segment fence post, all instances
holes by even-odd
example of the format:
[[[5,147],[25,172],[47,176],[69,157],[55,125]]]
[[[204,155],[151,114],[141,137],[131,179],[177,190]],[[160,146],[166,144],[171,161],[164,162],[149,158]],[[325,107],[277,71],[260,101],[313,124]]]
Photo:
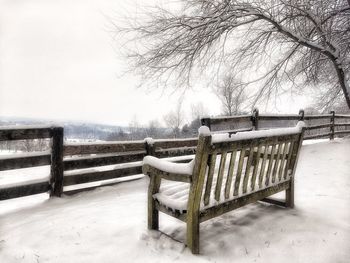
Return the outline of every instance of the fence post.
[[[201,124],[202,126],[206,126],[210,129],[208,130],[211,130],[211,122],[210,118],[202,118],[201,120]]]
[[[56,127],[52,128],[52,139],[51,162],[51,176],[50,181],[51,189],[50,196],[55,196],[60,197],[63,191],[63,139],[64,131],[62,127]]]
[[[152,138],[145,138],[145,143],[146,155],[155,156],[155,151],[154,142]]]
[[[299,112],[299,121],[304,121],[304,117],[305,113],[303,109],[300,109]]]
[[[254,128],[254,130],[258,130],[259,126],[258,124],[259,112],[258,108],[254,108],[253,112],[252,113],[251,122],[252,120],[252,125]]]
[[[335,116],[335,111],[330,111],[331,116],[332,115],[330,119],[330,140],[334,140],[334,132]]]

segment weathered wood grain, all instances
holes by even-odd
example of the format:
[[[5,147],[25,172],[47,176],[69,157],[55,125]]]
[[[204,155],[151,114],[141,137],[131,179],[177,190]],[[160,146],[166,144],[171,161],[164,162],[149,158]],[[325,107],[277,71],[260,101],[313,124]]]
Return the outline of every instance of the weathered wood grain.
[[[174,157],[188,155],[194,155],[196,152],[196,148],[198,147],[182,147],[178,148],[171,148],[163,150],[156,150],[154,154],[154,156],[159,157],[157,158]]]
[[[278,181],[281,181],[285,165],[286,162],[288,157],[287,156],[288,151],[290,146],[290,144],[287,140],[287,142],[285,142],[282,156],[279,169],[278,174]]]
[[[231,211],[238,208],[243,206],[257,201],[281,191],[289,188],[289,181],[277,185],[269,187],[265,189],[258,191],[253,194],[243,196],[209,208],[205,209],[200,212],[200,223],[210,219]]]
[[[201,153],[201,154],[196,155],[194,167],[193,172],[192,183],[190,187],[189,197],[188,201],[187,220],[187,236],[186,234],[187,245],[191,250],[192,254],[199,254],[199,245],[200,239],[199,235],[200,225],[200,201],[201,201],[204,182],[207,169],[207,163],[209,155],[209,148],[211,144],[211,136],[201,135],[200,134],[199,138],[197,151]]]
[[[158,210],[170,216],[172,216],[184,222],[186,222],[187,215],[187,211],[182,211],[182,213],[178,210],[173,210],[169,209],[166,207],[162,205],[158,202],[156,200],[155,205],[156,210]]]
[[[327,137],[328,137],[332,134],[330,133],[322,133],[324,134],[311,135],[305,136],[303,139],[303,140],[316,139]]]
[[[243,180],[243,193],[245,194],[247,191],[248,180],[250,175],[250,172],[252,164],[254,151],[254,147],[250,147],[249,151],[250,151],[247,161],[246,165],[245,174]]]
[[[211,153],[217,151],[215,152],[231,151],[233,147],[234,148],[240,149],[241,148],[258,147],[259,144],[264,143],[270,144],[270,145],[279,143],[283,142],[287,140],[297,140],[298,134],[293,134],[289,135],[282,135],[266,137],[266,136],[259,138],[255,138],[252,142],[252,139],[247,139],[235,141],[229,141],[219,142],[213,143],[213,144],[210,150]]]
[[[149,173],[148,175],[150,176],[150,181],[148,189],[148,227],[149,229],[158,230],[159,228],[159,213],[156,207],[156,201],[153,197],[153,195],[159,192],[160,182],[161,184],[161,178],[157,176],[155,176]]]
[[[126,153],[122,153],[117,155],[102,155],[83,157],[76,157],[68,158],[64,159],[64,170],[68,170],[88,168],[92,167],[109,165],[116,164],[127,163],[131,162],[142,161],[143,157],[145,156],[145,152],[141,151],[143,152]]]
[[[279,206],[286,207],[286,202],[284,201],[274,199],[270,198],[266,198],[268,197],[264,198],[260,200],[259,201],[275,205]]]
[[[245,153],[246,149],[241,149],[240,154],[236,176],[234,184],[234,191],[233,195],[236,196],[238,195],[239,191],[239,189],[241,177],[243,166],[244,159],[245,157]]]
[[[51,164],[51,154],[47,153],[48,152],[44,152],[42,153],[32,153],[34,154],[29,153],[25,155],[21,155],[18,157],[14,154],[5,158],[4,157],[0,158],[0,171],[10,170],[15,169],[27,168],[31,167],[47,165]]]
[[[281,160],[282,159],[280,159],[284,143],[279,143],[278,146],[277,154],[276,159],[274,163],[274,164],[272,172],[272,183],[275,183],[276,177],[278,171],[278,167]]]
[[[263,145],[261,144],[259,144],[258,148],[256,154],[257,152],[257,154],[254,159],[254,166],[251,180],[251,184],[250,186],[251,190],[253,190],[255,189],[255,185],[257,173],[261,159],[261,154]]]
[[[334,126],[337,127],[343,127],[344,126],[345,127],[350,126],[350,123],[335,123]],[[350,130],[348,131],[349,133],[350,131]]]
[[[220,166],[219,165],[219,170],[217,178],[216,186],[215,191],[215,199],[216,201],[220,201],[220,197],[222,185],[224,172],[225,171],[225,167],[227,152],[223,152],[221,155]]]
[[[330,123],[326,123],[328,124],[324,124],[316,125],[308,126],[304,129],[308,130],[319,129],[325,128],[329,128],[332,124]]]
[[[295,147],[295,143],[296,142],[292,141],[291,142],[288,149],[288,155],[286,164],[285,169],[283,176],[284,179],[287,179],[288,173],[288,172],[291,168],[290,166],[291,158],[293,154],[293,148]]]
[[[335,131],[334,133],[335,135],[350,134],[350,130],[346,130],[342,131]]]
[[[337,118],[346,119],[350,119],[350,115],[338,114],[336,114],[335,117]]]
[[[21,197],[38,194],[47,192],[51,189],[49,182],[47,181],[48,182],[43,182],[32,184],[18,186],[7,188],[0,189],[0,200],[4,200]]]
[[[127,167],[104,171],[87,172],[71,175],[65,175],[63,181],[65,186],[92,182],[118,178],[130,176],[140,174],[142,174],[142,167],[143,166],[139,165],[137,166]]]
[[[63,172],[64,168],[63,159],[63,140],[64,132],[63,128],[59,127],[57,127],[52,129],[52,139],[51,162],[51,176],[50,180],[51,188],[50,196],[55,196],[60,197],[63,191]]]
[[[94,154],[115,153],[120,152],[145,151],[145,141],[136,141],[134,142],[127,142],[101,143],[82,144],[76,143],[65,143],[64,148],[64,156],[76,155]]]
[[[209,168],[208,173],[205,190],[204,195],[204,204],[207,205],[209,204],[210,194],[211,196],[211,190],[213,179],[217,155],[215,152],[214,154],[210,155],[209,162]]]
[[[236,158],[237,152],[236,148],[235,150],[234,148],[231,154],[230,162],[229,167],[227,178],[225,186],[225,199],[228,199],[230,195],[230,193],[232,182],[234,171]]]
[[[265,169],[267,161],[268,154],[270,146],[266,143],[264,143],[264,153],[261,166],[259,177],[259,182],[258,180],[259,185],[259,189],[262,188],[263,179],[265,175]]]
[[[156,151],[172,148],[191,147],[193,147],[197,146],[198,142],[198,139],[196,138],[189,138],[187,139],[183,139],[167,140],[161,139],[163,140],[155,140],[154,142],[154,146],[156,149]]]
[[[335,116],[335,111],[331,111],[330,114],[331,114],[330,121],[331,124],[330,129],[330,140],[333,140],[334,138],[334,132],[335,128],[334,130]]]
[[[11,140],[18,140],[35,139],[50,138],[52,133],[52,129],[51,127],[39,128],[30,128],[32,127],[25,128],[21,128],[19,129],[12,126],[13,127],[0,127],[0,141]]]
[[[270,179],[272,170],[272,166],[274,162],[274,157],[276,149],[276,144],[273,144],[272,146],[270,158],[267,160],[269,161],[267,170],[265,180],[265,186],[268,186],[270,183]]]
[[[157,176],[161,178],[159,179],[164,179],[173,181],[184,182],[190,183],[192,180],[192,176],[187,174],[182,174],[166,172],[158,169],[147,164],[146,164],[142,166],[142,172],[145,174],[149,174],[153,176]]]

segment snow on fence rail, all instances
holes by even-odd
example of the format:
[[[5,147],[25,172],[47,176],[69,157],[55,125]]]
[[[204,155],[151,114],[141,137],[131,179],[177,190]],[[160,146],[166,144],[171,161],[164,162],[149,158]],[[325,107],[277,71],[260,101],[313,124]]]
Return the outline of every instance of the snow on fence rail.
[[[213,131],[235,133],[238,131],[244,131],[291,126],[295,126],[296,122],[302,120],[307,124],[304,140],[323,138],[329,137],[328,138],[332,139],[336,136],[340,136],[350,134],[350,115],[335,114],[334,110],[330,114],[314,115],[305,115],[303,110],[300,110],[299,114],[294,114],[282,115],[284,114],[275,115],[259,114],[259,112],[256,108],[251,115],[246,115],[226,117],[203,118],[201,121],[202,125],[206,125]]]
[[[176,157],[176,162],[188,162],[196,152],[197,138],[181,139],[164,139],[158,140],[146,139],[142,141],[117,142],[73,143],[63,143],[63,127],[18,126],[12,127],[0,127],[0,141],[13,140],[26,140],[46,138],[51,139],[51,151],[36,153],[14,154],[0,157],[0,171],[45,165],[51,165],[51,172],[49,180],[35,181],[28,181],[6,188],[0,184],[0,200],[8,199],[47,192],[55,196],[59,196],[63,193],[71,193],[100,186],[90,185],[90,183],[98,183],[113,179],[125,178],[137,175],[142,173],[142,161],[144,156],[151,155],[160,158],[167,158]],[[276,127],[294,126],[298,120],[304,120],[307,125],[304,140],[328,137],[332,139],[336,136],[340,136],[350,134],[350,115],[338,115],[334,113],[322,115],[304,115],[303,110],[294,115],[259,115],[258,110],[254,110],[253,115],[213,118],[202,118],[202,124],[210,127],[213,132],[225,132],[232,133]]]

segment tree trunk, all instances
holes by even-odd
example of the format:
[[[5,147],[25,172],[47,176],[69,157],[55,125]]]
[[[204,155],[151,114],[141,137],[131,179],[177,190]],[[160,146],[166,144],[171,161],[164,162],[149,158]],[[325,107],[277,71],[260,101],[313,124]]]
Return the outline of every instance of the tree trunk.
[[[340,85],[342,89],[348,108],[350,109],[350,88],[348,83],[347,82],[346,76],[344,70],[344,69],[340,64],[333,60],[332,59],[339,81]]]

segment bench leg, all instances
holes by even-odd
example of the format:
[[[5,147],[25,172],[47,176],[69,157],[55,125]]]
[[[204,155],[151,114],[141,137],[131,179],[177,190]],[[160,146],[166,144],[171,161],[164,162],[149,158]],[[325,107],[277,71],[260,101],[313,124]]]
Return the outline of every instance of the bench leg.
[[[148,207],[148,229],[157,230],[159,229],[159,212],[155,207],[154,201],[150,201],[153,203]]]
[[[199,254],[199,234],[200,226],[198,218],[198,216],[193,216],[188,215],[187,222],[187,245],[190,249],[193,254]]]
[[[291,178],[290,183],[290,185],[288,189],[286,189],[286,207],[294,208],[294,178]]]
[[[286,207],[286,202],[270,198],[264,198],[261,200],[260,201],[271,204],[275,205],[280,206]]]
[[[160,179],[155,176],[151,176],[150,181],[148,192],[148,229],[158,230],[159,228],[159,211],[156,209],[155,204],[156,206],[156,201],[154,200],[153,195],[154,193],[158,192],[160,184]]]

